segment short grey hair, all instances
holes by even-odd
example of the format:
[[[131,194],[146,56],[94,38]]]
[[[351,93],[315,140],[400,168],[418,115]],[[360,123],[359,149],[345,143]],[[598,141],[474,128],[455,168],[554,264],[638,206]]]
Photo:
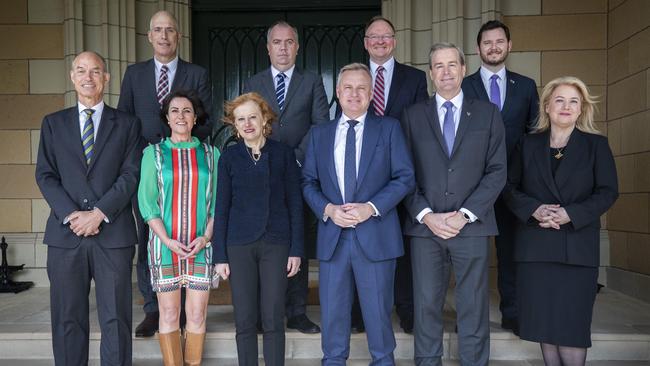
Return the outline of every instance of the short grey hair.
[[[299,45],[299,38],[297,28],[293,26],[287,22],[283,20],[279,20],[271,24],[267,30],[266,39],[267,37],[267,44],[271,42],[271,33],[274,28],[278,26],[285,27],[292,29],[292,30],[294,34],[295,40]]]
[[[160,10],[153,14],[150,19],[149,30],[153,30],[153,21],[155,17],[161,14],[165,14],[166,15],[173,21],[176,31],[178,32],[178,21],[174,14],[166,10]]]
[[[97,52],[89,50],[85,51],[83,51],[76,55],[72,61],[71,66],[71,71],[74,71],[75,66],[75,62],[80,55],[84,53],[89,53],[95,55],[101,61],[103,68],[104,73],[109,73],[107,60],[100,54]]]
[[[458,53],[461,65],[465,65],[465,56],[463,51],[459,47],[452,43],[446,42],[441,42],[437,43],[434,43],[431,47],[429,55],[429,66],[432,70],[432,57],[435,52],[446,49],[455,49]]]
[[[336,86],[338,87],[343,73],[350,71],[362,71],[366,73],[372,82],[372,76],[370,70],[367,65],[366,65],[362,63],[351,63],[342,67],[338,73]]]

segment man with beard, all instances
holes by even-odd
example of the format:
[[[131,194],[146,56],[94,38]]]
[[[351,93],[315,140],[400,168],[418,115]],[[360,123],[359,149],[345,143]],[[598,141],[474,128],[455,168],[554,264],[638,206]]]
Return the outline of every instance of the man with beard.
[[[500,109],[505,128],[508,163],[510,162],[510,155],[521,136],[531,129],[537,117],[539,100],[535,82],[529,78],[506,69],[505,62],[512,47],[508,26],[499,21],[491,20],[482,25],[477,36],[477,50],[481,59],[481,66],[478,71],[464,79],[461,87],[467,99],[479,99],[492,102]],[[495,211],[499,235],[495,237],[498,265],[498,289],[501,297],[500,308],[502,315],[502,328],[511,330],[514,334],[518,334],[516,291],[516,267],[513,260],[514,248],[514,236],[515,217],[506,207],[500,195],[495,204]]]

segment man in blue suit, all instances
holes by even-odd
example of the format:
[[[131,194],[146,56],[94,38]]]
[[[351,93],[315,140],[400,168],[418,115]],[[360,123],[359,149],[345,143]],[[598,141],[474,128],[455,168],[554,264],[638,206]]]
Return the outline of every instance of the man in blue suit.
[[[394,278],[396,258],[403,255],[402,235],[396,210],[397,205],[414,187],[414,173],[404,137],[398,121],[389,117],[378,117],[368,112],[372,93],[372,78],[367,65],[355,63],[343,67],[338,75],[336,92],[342,108],[342,116],[325,124],[314,126],[309,136],[303,170],[303,192],[305,200],[319,219],[317,254],[320,265],[319,276],[322,328],[323,365],[344,365],[349,355],[350,315],[354,286],[358,289],[362,313],[367,325],[367,339],[373,365],[394,365],[393,353],[395,342],[391,324]]]
[[[483,100],[494,104],[500,109],[506,135],[506,149],[509,162],[511,153],[521,137],[533,127],[539,111],[539,100],[536,85],[532,79],[506,69],[505,63],[512,46],[508,27],[500,21],[492,20],[482,25],[477,36],[477,50],[481,59],[481,66],[478,71],[462,80],[462,89],[466,98]],[[516,217],[509,211],[500,195],[495,204],[495,212],[499,233],[495,238],[498,264],[498,288],[500,295],[500,310],[502,314],[501,326],[518,335],[519,331],[517,318],[518,314],[516,299],[516,266],[514,260],[514,232]]]

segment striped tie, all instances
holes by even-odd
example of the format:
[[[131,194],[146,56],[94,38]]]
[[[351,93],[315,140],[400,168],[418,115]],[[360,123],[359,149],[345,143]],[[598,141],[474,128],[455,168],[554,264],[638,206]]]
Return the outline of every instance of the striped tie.
[[[280,110],[283,110],[285,101],[285,79],[286,75],[283,73],[279,73],[276,77],[277,79],[276,96],[278,104]]]
[[[157,90],[157,100],[161,107],[165,98],[169,92],[168,72],[168,68],[165,64],[161,67]]]
[[[379,116],[383,116],[385,107],[384,92],[384,77],[383,72],[384,70],[383,66],[379,66],[376,71],[376,76],[374,89],[373,94],[373,104],[375,115]]]
[[[90,165],[91,160],[93,156],[94,142],[94,129],[92,117],[95,111],[92,109],[84,109],[83,111],[86,115],[86,119],[83,127],[82,136],[82,143],[87,165]]]

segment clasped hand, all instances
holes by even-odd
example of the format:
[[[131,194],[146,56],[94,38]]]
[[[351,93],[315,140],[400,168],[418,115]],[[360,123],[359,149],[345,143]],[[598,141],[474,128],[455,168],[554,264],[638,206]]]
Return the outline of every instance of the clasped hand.
[[[554,229],[559,230],[561,225],[565,224],[571,221],[565,209],[558,204],[542,204],[536,209],[532,215],[539,222],[539,226],[543,228],[550,228]]]
[[[179,241],[174,239],[170,239],[167,245],[168,248],[178,255],[181,260],[193,257],[202,249],[207,245],[208,240],[203,236],[197,236],[189,245],[185,245]]]
[[[70,229],[78,236],[82,236],[86,237],[96,235],[99,233],[101,224],[105,216],[98,208],[96,208],[90,211],[73,211],[68,217],[69,221],[68,221]]]
[[[325,209],[325,215],[330,219],[338,226],[345,228],[355,227],[357,225],[369,219],[374,213],[373,207],[368,203],[348,203],[341,205],[336,205],[329,203]]]
[[[439,213],[435,213],[431,212],[426,214],[422,219],[422,221],[429,229],[433,234],[443,239],[449,239],[458,235],[467,222],[460,211],[453,211],[455,212]]]

